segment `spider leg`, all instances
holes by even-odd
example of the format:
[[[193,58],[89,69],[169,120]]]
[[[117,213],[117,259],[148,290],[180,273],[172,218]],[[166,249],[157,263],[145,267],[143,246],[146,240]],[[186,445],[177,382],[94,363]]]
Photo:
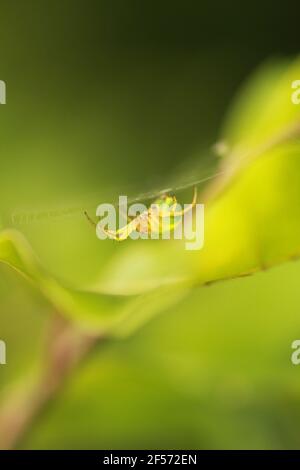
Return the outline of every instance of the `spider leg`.
[[[149,233],[159,233],[159,225],[160,227],[159,216],[155,213],[149,213],[148,220],[148,229]]]
[[[164,227],[164,224],[161,223],[160,216],[157,214],[152,214],[149,218],[148,225],[148,229],[150,233],[155,233],[159,234],[160,233],[164,233],[168,231],[174,231],[181,223],[182,225],[182,221],[180,218],[180,220],[169,223],[167,227]]]
[[[170,216],[174,217],[181,216],[186,213],[193,209],[193,208],[196,204],[197,200],[197,189],[198,188],[194,187],[194,193],[193,200],[190,206],[180,211],[175,211],[177,210],[171,209],[176,207],[176,202],[173,206],[172,205],[168,211],[159,210],[158,212],[158,216],[162,218],[166,217],[170,217]]]
[[[167,211],[159,209],[157,212],[158,217],[163,218],[164,218],[172,216],[176,213],[175,208],[177,204],[177,203],[173,205]]]
[[[89,222],[93,227],[97,227],[96,221],[95,223],[88,214],[87,211],[84,211],[84,214]]]
[[[139,222],[138,218],[135,218],[125,226],[115,231],[102,228],[102,229],[106,235],[107,234],[109,238],[119,241],[122,241],[128,238],[132,232],[136,230],[139,223]]]
[[[189,207],[186,208],[181,211],[175,211],[170,214],[175,217],[178,216],[184,215],[184,214],[189,212],[190,211],[195,207],[197,200],[197,189],[195,185],[194,190],[194,194],[192,202]]]

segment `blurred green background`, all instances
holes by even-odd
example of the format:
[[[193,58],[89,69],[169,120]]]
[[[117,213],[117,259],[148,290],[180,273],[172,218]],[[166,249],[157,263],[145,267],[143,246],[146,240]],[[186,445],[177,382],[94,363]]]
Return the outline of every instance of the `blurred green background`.
[[[206,169],[211,146],[217,139],[220,126],[232,98],[241,84],[264,59],[298,54],[298,21],[293,4],[283,6],[257,1],[242,5],[235,1],[217,4],[210,2],[92,0],[26,1],[0,1],[0,79],[7,82],[7,106],[0,106],[0,228],[15,227],[25,234],[44,265],[57,277],[77,286],[90,283],[98,273],[104,273],[111,257],[126,248],[122,245],[98,242],[80,211],[68,216],[61,214],[67,208],[88,207],[113,200],[120,194],[134,195],[170,185],[176,176],[200,165],[201,154]],[[101,346],[69,379],[63,391],[38,419],[22,444],[26,448],[281,448],[299,447],[297,423],[300,410],[300,371],[290,363],[291,342],[300,335],[299,262],[245,279],[196,290],[189,298],[145,326],[133,338]],[[8,364],[0,369],[0,395],[34,368],[47,333],[52,307],[29,285],[7,267],[0,265],[0,338],[7,342]],[[46,212],[60,210],[60,216],[14,224],[12,214],[23,212]]]

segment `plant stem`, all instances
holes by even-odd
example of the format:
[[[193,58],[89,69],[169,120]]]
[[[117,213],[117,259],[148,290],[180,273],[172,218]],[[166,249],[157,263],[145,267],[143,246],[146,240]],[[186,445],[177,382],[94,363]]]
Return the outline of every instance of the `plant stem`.
[[[60,390],[68,377],[78,364],[92,349],[100,341],[105,339],[101,336],[94,336],[82,333],[69,324],[65,324],[60,318],[60,332],[52,331],[52,337],[48,343],[46,353],[45,362],[46,366],[43,369],[40,376],[37,381],[28,387],[27,383],[10,395],[2,406],[0,412],[0,449],[14,449],[22,441],[36,419],[40,415],[47,405],[56,395]]]

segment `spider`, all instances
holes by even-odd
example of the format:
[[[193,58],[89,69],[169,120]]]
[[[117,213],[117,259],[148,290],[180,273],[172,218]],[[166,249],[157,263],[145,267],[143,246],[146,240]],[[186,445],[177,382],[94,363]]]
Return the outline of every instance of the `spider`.
[[[192,203],[184,209],[177,211],[177,198],[168,194],[163,194],[153,202],[149,208],[135,217],[127,217],[128,221],[128,224],[117,230],[111,230],[101,227],[101,228],[108,237],[115,240],[120,241],[126,240],[132,232],[136,231],[142,233],[152,233],[161,234],[167,231],[174,231],[177,226],[182,222],[182,216],[191,211],[195,207],[197,200],[197,188],[194,186],[194,193]],[[97,225],[89,216],[87,212],[84,213],[90,223],[95,227],[97,227]],[[169,220],[167,224],[163,222],[168,216]]]

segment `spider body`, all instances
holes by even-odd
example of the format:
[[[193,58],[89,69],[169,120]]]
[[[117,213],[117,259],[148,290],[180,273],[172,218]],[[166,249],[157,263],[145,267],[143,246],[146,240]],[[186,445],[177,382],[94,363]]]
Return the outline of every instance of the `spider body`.
[[[119,241],[126,240],[130,235],[134,231],[144,234],[152,234],[157,235],[172,231],[182,222],[182,216],[191,211],[196,204],[197,198],[197,191],[194,187],[194,195],[192,203],[184,209],[178,209],[178,203],[176,197],[166,194],[162,195],[153,202],[149,208],[143,211],[138,215],[134,217],[128,217],[128,224],[117,230],[111,230],[100,226],[104,233],[110,238]],[[96,225],[90,218],[86,212],[85,214],[89,220],[95,227]]]

